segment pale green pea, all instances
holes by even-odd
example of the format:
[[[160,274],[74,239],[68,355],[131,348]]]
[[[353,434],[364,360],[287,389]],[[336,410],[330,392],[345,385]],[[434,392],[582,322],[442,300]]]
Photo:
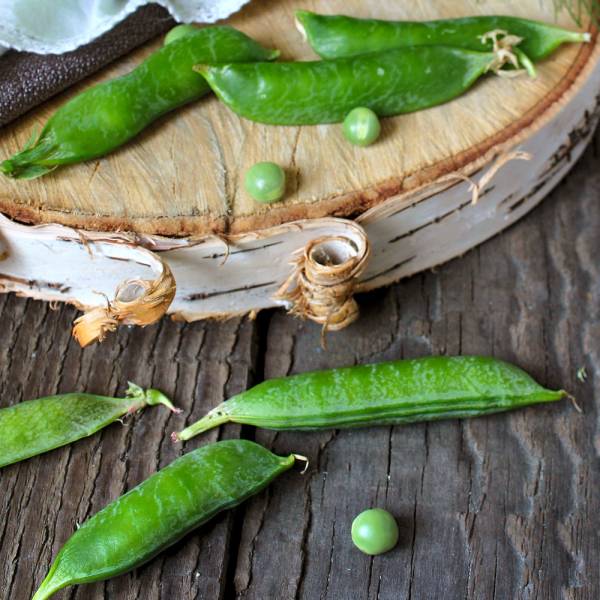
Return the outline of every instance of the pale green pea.
[[[357,107],[348,113],[343,123],[343,131],[347,140],[353,144],[361,147],[369,145],[376,141],[380,134],[381,128],[380,122],[378,117],[374,111],[365,107]]]
[[[259,162],[254,165],[246,172],[245,179],[245,186],[246,190],[251,197],[258,202],[265,203],[269,203],[279,201],[283,197],[285,190],[285,172],[280,166],[272,162]]]
[[[355,545],[364,553],[370,555],[376,555],[384,553],[394,548],[398,541],[399,534],[397,522],[388,511],[378,508],[362,511],[354,520],[352,524],[351,533],[352,539]]]

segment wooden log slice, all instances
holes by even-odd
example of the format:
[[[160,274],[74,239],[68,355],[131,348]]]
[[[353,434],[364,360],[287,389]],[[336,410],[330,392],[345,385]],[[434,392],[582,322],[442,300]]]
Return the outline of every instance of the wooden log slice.
[[[318,320],[303,300],[317,294],[318,313],[333,298],[343,308],[340,323],[353,318],[352,292],[374,288],[456,257],[521,217],[546,195],[579,157],[599,118],[600,50],[596,37],[590,44],[565,46],[540,65],[538,79],[486,77],[464,96],[440,107],[384,120],[382,140],[368,149],[354,148],[343,139],[340,126],[270,127],[242,120],[213,98],[204,99],[163,119],[120,151],[100,161],[65,168],[35,181],[0,180],[0,210],[16,221],[39,224],[31,228],[0,217],[0,287],[29,296],[71,302],[85,309],[104,304],[101,293],[113,299],[117,285],[128,277],[153,279],[158,271],[146,250],[155,251],[174,274],[178,290],[168,312],[187,320],[242,313],[282,304]],[[403,2],[261,0],[252,3],[229,21],[268,46],[280,47],[286,60],[315,58],[293,26],[295,8],[368,17],[426,19],[482,14],[512,14],[575,27],[566,14],[555,15],[551,0],[463,0]],[[255,204],[245,193],[241,181],[246,168],[263,159],[278,162],[288,170],[290,186],[284,203],[268,206]],[[0,156],[8,155],[24,144],[35,124],[41,125],[61,103],[87,85],[88,81],[7,128],[0,139]],[[320,252],[326,261],[347,261],[350,282],[306,282],[304,267]],[[159,40],[94,78],[96,82],[126,72],[160,44]],[[299,255],[318,237],[326,242],[314,257]],[[530,161],[513,159],[497,169],[502,158],[517,151],[529,153]],[[479,202],[472,205],[472,183],[478,186]]]
[[[0,210],[13,218],[32,223],[54,222],[95,231],[123,230],[174,236],[209,233],[242,233],[300,219],[330,216],[355,216],[395,196],[432,182],[444,174],[466,168],[483,154],[510,139],[542,117],[569,86],[590,55],[591,48],[575,44],[563,48],[539,68],[540,76],[534,81],[524,78],[508,81],[490,76],[457,101],[417,113],[384,120],[382,140],[368,150],[353,147],[344,140],[339,126],[293,127],[271,127],[242,120],[211,96],[169,115],[120,151],[104,159],[62,169],[46,177],[31,181],[0,180]],[[373,3],[366,0],[299,1],[295,0],[262,0],[250,4],[229,22],[268,46],[280,48],[284,59],[311,59],[315,56],[294,27],[294,10],[301,7],[327,13],[343,13],[365,17],[427,19],[480,14],[506,13],[554,22],[555,17],[552,1],[462,0],[404,2],[400,0]],[[60,105],[89,85],[127,72],[163,43],[161,38],[65,93],[3,131],[0,141],[0,157],[9,156],[26,143],[35,127],[40,127]],[[241,183],[244,170],[260,160],[273,160],[288,169],[289,191],[286,201],[275,206],[258,205],[246,194]],[[574,28],[567,14],[560,14],[558,22]]]

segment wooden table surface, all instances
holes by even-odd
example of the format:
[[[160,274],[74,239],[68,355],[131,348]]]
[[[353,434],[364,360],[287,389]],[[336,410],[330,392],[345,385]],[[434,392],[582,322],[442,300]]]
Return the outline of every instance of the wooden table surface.
[[[77,311],[6,296],[0,297],[0,406],[43,395],[78,390],[115,394],[124,391],[127,380],[164,389],[184,411],[180,416],[155,408],[83,441],[0,471],[0,598],[28,600],[60,547],[79,523],[182,453],[219,438],[246,437],[282,453],[301,452],[312,460],[308,473],[288,472],[263,493],[201,528],[142,568],[107,582],[82,586],[57,594],[55,599],[166,600],[236,598],[264,600],[329,599],[597,599],[600,595],[600,438],[597,384],[600,373],[600,134],[568,177],[540,207],[511,229],[450,264],[361,299],[361,321],[341,333],[329,335],[329,351],[319,348],[319,328],[277,312],[262,313],[258,319],[180,324],[166,320],[146,329],[122,330],[103,344],[82,350],[70,338],[69,326]],[[401,427],[313,433],[279,433],[229,426],[181,445],[172,445],[169,435],[227,397],[263,379],[320,368],[432,354],[488,354],[517,363],[546,386],[571,390],[584,410],[580,415],[569,402],[468,421],[454,421]],[[359,553],[350,542],[352,517],[369,506],[386,507],[400,520],[401,540],[394,552],[373,559]]]

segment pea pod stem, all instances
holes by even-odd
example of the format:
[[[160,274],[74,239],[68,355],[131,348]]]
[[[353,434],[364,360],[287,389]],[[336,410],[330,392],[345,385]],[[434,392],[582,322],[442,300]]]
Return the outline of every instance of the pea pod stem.
[[[182,412],[182,409],[176,408],[168,397],[164,393],[159,390],[152,388],[145,389],[130,381],[128,381],[128,387],[126,391],[126,397],[139,400],[138,408],[132,407],[129,412],[133,412],[143,408],[146,406],[155,406],[161,404],[167,407],[173,413],[178,414]]]
[[[53,396],[22,402],[0,410],[0,468],[65,445],[89,436],[126,415],[140,410],[147,406],[163,405],[173,412],[179,412],[166,395],[155,389],[144,389],[130,382],[125,398],[115,398],[83,393],[72,393]]]
[[[533,63],[527,55],[519,48],[515,47],[513,50],[518,59],[519,62],[527,72],[529,76],[533,79],[537,77],[537,73],[535,67]]]
[[[424,421],[486,415],[540,403],[556,401],[566,396],[566,392],[545,389],[517,367],[491,358],[462,356],[458,357],[430,357],[421,359],[383,363],[296,375],[291,377],[266,381],[226,401],[212,410],[201,419],[173,436],[174,441],[184,441],[210,429],[228,422],[232,422],[279,430],[304,430],[402,424]]]
[[[171,436],[172,442],[186,441],[197,435],[230,422],[241,422],[235,420],[238,418],[244,418],[228,414],[228,407],[225,403],[220,405],[216,408],[210,411],[202,418],[180,432],[172,432]]]

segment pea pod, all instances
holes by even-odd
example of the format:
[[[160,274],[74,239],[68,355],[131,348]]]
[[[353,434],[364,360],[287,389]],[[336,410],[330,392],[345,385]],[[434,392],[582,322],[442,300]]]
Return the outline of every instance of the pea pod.
[[[146,562],[221,511],[233,507],[262,489],[281,473],[291,468],[296,460],[294,455],[284,457],[275,455],[256,443],[243,440],[227,440],[202,447],[179,458],[109,505],[81,525],[60,550],[47,575],[32,600],[45,600],[61,589],[69,585],[102,580],[124,573]]]
[[[207,65],[199,65],[195,68],[205,76],[209,84],[223,102],[243,117],[263,123],[283,125],[307,125],[341,122],[352,109],[358,106],[369,108],[381,117],[415,111],[446,102],[462,94],[474,84],[496,60],[495,54],[442,46],[396,48],[389,51],[326,61]]]
[[[545,389],[519,368],[493,358],[472,356],[435,357],[389,362],[301,374],[285,378],[268,380],[222,403],[197,422],[172,437],[176,440],[185,440],[221,424],[232,422],[279,430],[304,430],[398,424],[453,418],[480,416],[513,409],[533,404],[556,401],[565,396],[565,392]]]
[[[138,386],[130,383],[126,398],[114,398],[82,393],[72,393],[53,396],[22,402],[10,407],[0,409],[0,467],[8,465],[54,449],[91,435],[127,414],[141,409],[147,405],[163,404],[172,410],[176,410],[168,398],[158,390],[152,389],[144,390]]]
[[[37,139],[11,158],[0,163],[0,171],[13,178],[31,179],[44,175],[59,166],[84,161],[105,155],[127,142],[160,116],[176,108],[199,98],[210,91],[205,81],[191,69],[198,62],[227,62],[272,60],[278,55],[277,51],[265,49],[246,35],[228,26],[200,28],[169,43],[154,53],[129,74],[94,86],[71,99],[51,116]]]
[[[538,61],[548,56],[563,43],[590,41],[590,33],[572,31],[538,21],[508,16],[481,16],[421,22],[413,21],[390,21],[371,19],[360,19],[339,15],[321,15],[301,10],[296,12],[297,21],[314,51],[323,58],[329,59],[352,56],[372,52],[378,52],[406,46],[445,45],[478,51],[491,49],[491,42],[482,42],[481,37],[489,31],[502,30],[523,38],[518,48],[533,61]]]

